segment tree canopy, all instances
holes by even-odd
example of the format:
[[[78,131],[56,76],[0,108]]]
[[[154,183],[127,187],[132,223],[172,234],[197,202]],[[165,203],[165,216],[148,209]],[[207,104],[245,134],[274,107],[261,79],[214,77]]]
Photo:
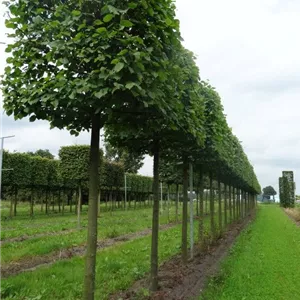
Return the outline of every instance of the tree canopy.
[[[105,141],[104,145],[105,147],[105,158],[110,161],[122,163],[124,166],[125,172],[132,173],[136,174],[138,171],[143,165],[144,155],[130,151],[127,148],[123,147],[115,147],[110,144],[109,141]]]
[[[273,187],[271,186],[265,186],[267,187],[263,188],[263,195],[271,196],[275,196],[277,193]]]
[[[47,149],[38,149],[38,150],[34,152],[28,151],[27,154],[31,156],[37,156],[50,159],[54,159],[54,155]]]

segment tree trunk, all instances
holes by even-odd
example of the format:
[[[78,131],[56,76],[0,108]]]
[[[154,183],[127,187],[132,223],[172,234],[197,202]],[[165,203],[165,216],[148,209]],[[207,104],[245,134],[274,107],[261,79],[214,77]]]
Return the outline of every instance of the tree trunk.
[[[228,221],[227,218],[227,210],[228,208],[227,205],[228,207],[227,202],[227,186],[225,183],[224,190],[224,224],[226,228],[227,224]]]
[[[82,194],[81,183],[79,183],[78,190],[78,196],[77,213],[77,228],[80,229],[81,227],[81,210]]]
[[[98,217],[100,217],[101,209],[101,190],[99,186],[98,197]]]
[[[179,186],[177,183],[176,188],[176,205],[175,210],[176,218],[176,222],[178,222],[178,210],[179,196]]]
[[[190,258],[193,259],[194,255],[193,251],[194,247],[194,223],[193,204],[193,168],[192,163],[189,163],[189,180],[190,202]]]
[[[64,197],[65,195],[65,191],[63,188],[62,193],[62,215],[64,215],[65,205]]]
[[[237,188],[233,187],[233,218],[235,222],[236,219],[236,189]]]
[[[14,217],[13,216],[13,211],[14,201],[14,197],[11,196],[10,207],[10,218]]]
[[[230,224],[232,221],[232,200],[231,202],[232,194],[231,185],[229,185],[229,214]]]
[[[205,197],[206,195],[205,200],[205,213],[207,216],[208,212],[208,193],[206,190],[206,194]]]
[[[211,229],[212,239],[214,240],[216,236],[214,213],[214,198],[213,183],[212,174],[210,173],[210,206],[210,221]]]
[[[89,191],[88,214],[88,229],[87,244],[86,257],[85,268],[84,291],[84,300],[94,300],[95,278],[96,254],[97,246],[97,223],[98,203],[97,199],[99,184],[99,174],[98,170],[99,160],[99,145],[100,127],[99,116],[94,116],[92,120],[92,130],[91,137],[90,158]]]
[[[45,203],[45,213],[48,214],[48,190],[46,190]]]
[[[188,255],[187,235],[187,217],[188,219],[187,213],[188,193],[188,170],[189,166],[188,162],[186,158],[184,158],[183,167],[183,201],[182,220],[182,260],[185,265],[187,263]]]
[[[218,183],[218,204],[219,208],[218,206],[219,223],[219,231],[221,235],[222,232],[222,202],[221,195],[222,197],[221,192],[221,183],[219,178]]]
[[[200,210],[199,227],[199,242],[202,243],[204,242],[204,200],[203,202],[204,194],[203,175],[203,172],[201,167],[200,172],[199,188],[200,206]]]
[[[167,210],[168,224],[170,222],[170,218],[169,207],[169,199],[170,201],[169,196],[170,196],[169,193],[169,185],[168,183],[167,190]]]
[[[18,190],[19,189],[15,188],[15,192],[14,197],[15,197],[14,202],[14,216],[17,216],[17,208],[18,194]]]
[[[196,216],[199,216],[199,187],[196,192]]]
[[[41,212],[45,211],[44,210],[44,202],[43,195],[42,191],[40,196],[41,200]]]
[[[72,212],[73,196],[73,192],[72,190],[70,197],[71,195],[70,200],[70,212]],[[68,196],[69,198],[69,193]]]
[[[34,211],[33,212],[34,202],[34,196],[33,187],[31,190],[30,205],[30,216],[33,217]]]
[[[52,192],[52,212],[54,212],[55,208],[55,194],[56,193]]]
[[[158,249],[159,227],[159,142],[155,141],[153,152],[154,156],[153,173],[153,206],[152,229],[151,252],[151,261],[150,282],[150,290],[155,292],[158,288]]]
[[[109,192],[109,196],[110,208],[111,206],[110,211],[111,215],[112,215],[113,207],[113,201],[112,196],[112,192],[111,191]]]
[[[59,188],[58,193],[58,211],[61,212],[61,191]]]

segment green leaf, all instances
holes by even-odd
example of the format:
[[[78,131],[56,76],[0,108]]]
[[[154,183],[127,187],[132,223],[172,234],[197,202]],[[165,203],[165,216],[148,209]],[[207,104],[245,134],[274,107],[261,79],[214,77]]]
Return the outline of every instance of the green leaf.
[[[121,20],[120,25],[126,27],[132,27],[133,25],[133,23],[131,21],[127,20]]]
[[[73,10],[72,13],[73,16],[79,16],[81,13],[81,11],[77,10]]]
[[[95,93],[95,96],[100,99],[101,98],[107,94],[109,90],[108,88],[103,88],[105,89],[101,89],[99,92]]]
[[[132,2],[130,2],[129,4],[128,2],[128,7],[132,9],[136,8],[138,5],[136,3]]]
[[[107,14],[103,19],[104,22],[107,23],[111,21],[113,19],[114,15],[112,14]]]
[[[173,23],[172,22],[168,17],[165,21],[168,26],[169,26]]]
[[[133,82],[129,82],[124,86],[128,89],[131,90],[133,86],[137,85]]]
[[[29,119],[30,122],[34,122],[36,120],[36,116],[34,115],[32,115]]]
[[[120,62],[116,64],[114,68],[115,73],[116,72],[120,72],[124,67],[124,63]]]
[[[116,65],[119,61],[119,60],[120,59],[116,58],[112,60],[111,63],[112,64]]]
[[[96,29],[97,34],[98,33],[102,33],[107,31],[108,30],[104,27],[100,27]]]

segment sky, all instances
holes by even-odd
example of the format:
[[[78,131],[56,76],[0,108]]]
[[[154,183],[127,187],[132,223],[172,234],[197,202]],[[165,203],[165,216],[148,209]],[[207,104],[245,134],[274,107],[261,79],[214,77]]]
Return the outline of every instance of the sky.
[[[300,117],[300,43],[299,37],[300,19],[300,0],[254,0],[250,1],[230,0],[176,0],[177,17],[180,21],[184,46],[196,54],[201,78],[210,82],[217,90],[221,97],[228,123],[240,140],[249,159],[253,165],[261,186],[272,185],[278,190],[278,178],[283,170],[293,170],[297,186],[300,186],[300,128],[298,124]],[[5,148],[10,150],[25,151],[40,149],[48,149],[56,156],[61,145],[88,144],[90,139],[87,132],[76,138],[70,135],[66,130],[50,129],[47,122],[39,121],[31,123],[26,119],[19,121],[14,121],[13,117],[8,117],[1,112],[0,134],[16,136],[5,141]],[[1,3],[0,12],[0,42],[8,42],[3,14],[5,9]],[[139,172],[144,175],[152,175],[152,157],[146,157],[145,164]],[[4,52],[5,46],[0,44],[0,73],[2,74],[5,66],[6,56]]]

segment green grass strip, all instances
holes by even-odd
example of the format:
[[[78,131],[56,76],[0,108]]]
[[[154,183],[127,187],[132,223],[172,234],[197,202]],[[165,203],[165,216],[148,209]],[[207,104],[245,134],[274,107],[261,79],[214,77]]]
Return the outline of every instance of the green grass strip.
[[[246,229],[241,234],[231,251],[229,257],[223,262],[220,274],[210,280],[204,293],[199,299],[220,300],[248,299],[255,300],[279,300],[288,299],[295,300],[300,299],[300,229],[285,214],[277,205],[261,205],[258,212],[257,219]]]

